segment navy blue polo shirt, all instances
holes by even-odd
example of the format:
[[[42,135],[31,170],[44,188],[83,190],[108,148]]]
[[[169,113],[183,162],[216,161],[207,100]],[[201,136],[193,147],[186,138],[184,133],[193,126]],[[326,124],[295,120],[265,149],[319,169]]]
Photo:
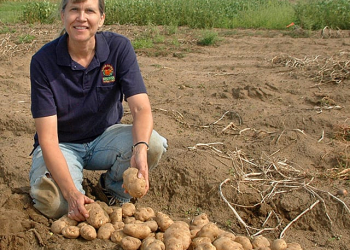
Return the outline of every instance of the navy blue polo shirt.
[[[57,115],[58,121],[58,132],[59,142],[83,143],[91,141],[101,134],[111,125],[119,123],[123,115],[122,100],[140,93],[146,93],[145,85],[140,72],[135,52],[129,40],[124,36],[110,32],[99,32],[95,35],[96,41],[95,55],[87,69],[72,60],[68,52],[66,34],[43,46],[32,58],[30,66],[31,92],[31,109],[33,118]],[[34,147],[38,146],[38,139],[36,133]]]

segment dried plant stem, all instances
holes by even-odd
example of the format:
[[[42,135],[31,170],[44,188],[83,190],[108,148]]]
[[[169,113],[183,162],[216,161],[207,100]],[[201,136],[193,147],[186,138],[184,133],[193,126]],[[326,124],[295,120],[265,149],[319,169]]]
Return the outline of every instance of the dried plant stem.
[[[296,217],[289,223],[288,224],[282,231],[280,234],[279,238],[283,238],[285,235],[286,230],[295,222],[306,213],[313,209],[315,205],[316,206],[320,201],[321,200],[317,200],[317,201],[313,203],[310,207],[305,210]]]
[[[245,229],[249,236],[255,236],[256,236],[262,233],[262,232],[269,231],[277,230],[280,224],[278,225],[274,228],[267,228],[259,229],[254,227],[248,226],[245,222],[240,216],[233,206],[229,203],[225,197],[222,192],[222,185],[230,181],[230,179],[226,179],[220,184],[219,188],[219,192],[222,198],[227,204],[233,212],[236,217],[241,224],[245,227]],[[250,230],[258,231],[258,232],[252,235],[251,235]],[[267,218],[264,223],[266,223]]]

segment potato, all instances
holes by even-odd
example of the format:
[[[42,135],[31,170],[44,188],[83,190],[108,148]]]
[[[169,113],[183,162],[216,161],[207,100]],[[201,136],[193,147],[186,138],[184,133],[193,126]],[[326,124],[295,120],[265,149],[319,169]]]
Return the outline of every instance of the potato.
[[[80,229],[76,226],[66,226],[64,229],[63,227],[62,234],[65,238],[74,239],[78,238],[80,235],[80,231],[79,233]]]
[[[143,224],[144,222],[145,221],[136,220],[136,217],[135,220],[133,223],[134,224]]]
[[[173,237],[174,238],[170,238],[168,239],[164,242],[165,244],[166,250],[183,250],[188,248],[185,248],[181,240],[181,239]]]
[[[64,227],[68,226],[66,222],[62,220],[57,220],[55,221],[51,224],[51,231],[55,234],[61,234]]]
[[[123,212],[122,208],[118,208],[120,209],[116,209],[111,213],[109,215],[112,225],[113,224],[117,222],[121,222],[123,218]]]
[[[123,249],[124,250],[137,250],[141,245],[141,240],[130,236],[127,236],[123,238],[120,243]]]
[[[86,221],[91,225],[97,229],[99,228],[106,223],[110,223],[110,219],[106,211],[101,208],[101,206],[96,203],[92,203],[90,204],[86,204],[85,206],[88,212],[89,212],[89,216]]]
[[[75,226],[79,223],[78,222],[68,217],[68,215],[65,215],[60,218],[59,219],[60,221],[64,221],[68,226]]]
[[[221,232],[221,231],[217,226],[217,225],[211,222],[209,222],[201,228],[201,230],[197,233],[196,237],[208,237],[210,238],[212,242],[218,237]]]
[[[240,243],[242,246],[244,250],[249,250],[253,249],[253,247],[249,238],[244,236],[236,236],[234,240],[236,242]]]
[[[149,221],[145,221],[144,224],[146,225],[150,228],[152,232],[156,232],[158,229],[158,223],[156,221],[150,220]]]
[[[148,246],[143,249],[145,250],[165,250],[165,245],[162,241],[158,240],[153,241],[149,246]]]
[[[111,241],[115,243],[121,243],[122,239],[126,237],[127,235],[122,231],[124,230],[118,230],[114,231],[111,235]]]
[[[155,213],[153,209],[149,207],[139,207],[141,208],[137,208],[134,214],[134,217],[138,220],[142,221],[146,221],[150,219],[155,217]]]
[[[271,245],[271,250],[285,250],[287,248],[287,244],[284,239],[277,239],[273,241]]]
[[[112,224],[115,230],[119,230],[123,229],[124,225],[124,222],[120,221],[122,222],[118,222],[112,223]]]
[[[156,215],[155,220],[158,224],[161,231],[164,232],[168,229],[170,225],[174,223],[174,221],[167,215],[161,212],[157,212]]]
[[[155,238],[164,242],[164,233],[162,232],[158,232],[155,234]]]
[[[136,218],[134,217],[125,217],[123,220],[124,223],[127,224],[135,224],[136,220]]]
[[[85,221],[81,222],[76,226],[80,228],[81,228],[86,225],[90,225]]]
[[[123,217],[129,217],[133,216],[136,210],[136,208],[134,204],[130,203],[124,203],[122,206],[122,213]]]
[[[191,237],[192,239],[196,237],[198,232],[201,230],[199,229],[194,229],[190,230]]]
[[[164,233],[164,242],[167,250],[175,250],[179,249],[183,250],[188,249],[191,243],[191,236],[188,224],[182,221],[177,221],[170,225],[170,226]]]
[[[125,224],[123,230],[124,233],[130,236],[140,239],[144,239],[148,237],[151,233],[151,230],[147,225],[143,224]]]
[[[156,238],[152,236],[148,236],[150,237],[145,238],[142,242],[140,250],[143,250],[151,244],[155,239]]]
[[[256,248],[263,247],[269,247],[270,245],[270,243],[267,238],[264,238],[266,237],[260,235],[260,236],[255,237],[252,241],[253,242],[251,242],[254,249]]]
[[[103,225],[98,229],[97,236],[97,238],[102,239],[110,239],[111,235],[115,230],[114,225],[110,223],[107,223]]]
[[[237,242],[233,241],[229,238],[225,237],[221,237],[217,239],[216,239],[213,243],[217,250],[244,250],[242,245]]]
[[[208,237],[197,237],[193,239],[191,243],[192,248],[194,249],[200,245],[204,243],[210,243],[210,244],[212,243],[210,238]]]
[[[142,241],[141,248],[140,250],[165,250],[165,246],[163,242],[154,238],[155,237],[148,237]]]
[[[218,237],[218,238],[222,237],[226,237],[231,239],[231,240],[235,241],[236,237],[233,233],[225,231],[222,230]],[[237,242],[241,244],[241,243],[237,241]]]
[[[212,246],[212,243],[204,242],[206,243],[203,243],[199,245],[195,248],[193,249],[196,250],[216,250],[216,248],[213,244]]]
[[[146,189],[147,183],[144,177],[138,178],[138,169],[136,168],[128,168],[123,174],[123,186],[124,188],[132,197],[139,198],[143,197],[146,193]]]
[[[295,243],[294,242],[290,243],[287,243],[287,246],[286,250],[302,250],[302,248],[299,243]]]
[[[97,236],[96,230],[93,226],[86,224],[80,227],[80,231],[79,231],[82,238],[84,238],[86,240],[92,240],[96,238]]]
[[[209,221],[207,214],[203,213],[194,217],[190,224],[190,230],[196,229],[200,229],[205,225],[210,222]]]
[[[110,214],[114,211],[113,208],[108,205],[104,202],[100,201],[95,201],[95,203],[99,204],[101,208],[105,211],[106,211],[107,214]]]

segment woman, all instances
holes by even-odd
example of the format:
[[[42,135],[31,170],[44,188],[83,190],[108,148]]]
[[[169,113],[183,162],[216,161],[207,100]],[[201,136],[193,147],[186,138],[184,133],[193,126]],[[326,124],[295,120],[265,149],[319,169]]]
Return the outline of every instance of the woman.
[[[99,183],[104,195],[104,201],[110,204],[129,202],[131,197],[122,188],[122,174],[129,167],[137,167],[139,177],[144,176],[147,182],[149,170],[156,166],[167,147],[166,139],[153,130],[153,121],[150,104],[134,51],[129,40],[119,34],[98,31],[105,21],[104,0],[62,0],[61,17],[66,33],[43,47],[33,56],[30,67],[31,81],[32,114],[35,122],[36,132],[30,176],[31,194],[36,208],[49,218],[57,218],[67,213],[73,220],[84,221],[89,215],[84,205],[93,201],[85,195],[82,187],[83,169],[92,170],[108,170],[101,175]],[[119,124],[123,114],[122,100],[127,100],[133,119],[133,125]]]

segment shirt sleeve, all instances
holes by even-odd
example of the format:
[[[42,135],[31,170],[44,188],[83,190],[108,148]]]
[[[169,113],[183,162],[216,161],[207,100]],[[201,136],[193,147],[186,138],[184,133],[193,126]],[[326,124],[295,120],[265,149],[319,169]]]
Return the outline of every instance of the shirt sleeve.
[[[142,93],[147,93],[146,89],[137,60],[136,54],[129,39],[125,38],[124,41],[124,46],[120,46],[119,48],[117,59],[117,78],[122,87],[122,91],[126,99],[131,96]]]
[[[42,117],[49,116],[57,114],[56,107],[52,91],[49,84],[48,80],[45,74],[45,70],[39,62],[34,56],[31,61],[30,68],[31,93],[31,110],[33,118],[37,118]]]

